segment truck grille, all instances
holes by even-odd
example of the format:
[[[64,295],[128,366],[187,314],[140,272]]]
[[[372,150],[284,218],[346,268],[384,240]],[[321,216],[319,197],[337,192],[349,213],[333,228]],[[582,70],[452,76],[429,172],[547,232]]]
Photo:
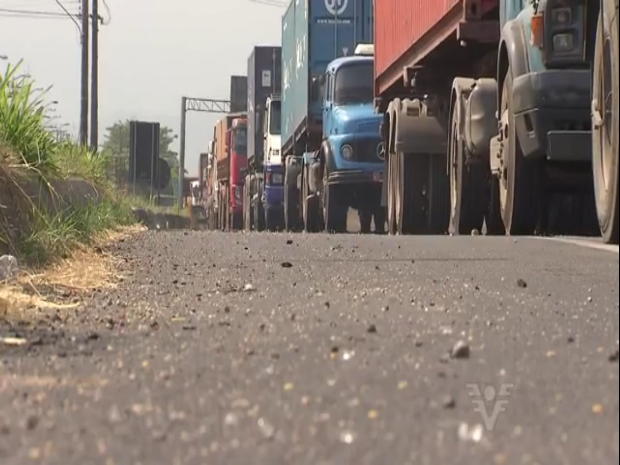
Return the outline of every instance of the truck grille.
[[[380,163],[384,160],[380,158],[378,154],[378,148],[381,140],[374,138],[363,138],[355,141],[353,145],[353,161],[361,162]]]

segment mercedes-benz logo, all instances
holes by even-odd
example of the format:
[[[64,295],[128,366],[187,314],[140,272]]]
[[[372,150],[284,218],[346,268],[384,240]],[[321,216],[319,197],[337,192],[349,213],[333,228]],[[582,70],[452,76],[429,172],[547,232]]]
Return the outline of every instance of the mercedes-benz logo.
[[[382,142],[378,144],[377,149],[377,156],[380,160],[384,161],[386,156],[386,146],[384,142]]]

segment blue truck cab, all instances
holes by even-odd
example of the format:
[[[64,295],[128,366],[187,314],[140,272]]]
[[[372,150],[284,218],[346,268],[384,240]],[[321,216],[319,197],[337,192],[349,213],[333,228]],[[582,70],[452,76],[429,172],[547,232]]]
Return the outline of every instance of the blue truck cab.
[[[359,215],[361,232],[369,233],[374,216],[376,232],[384,232],[385,216],[381,203],[381,196],[385,150],[380,131],[382,117],[374,112],[374,46],[360,43],[356,48],[354,56],[342,57],[332,61],[327,67],[325,75],[320,78],[323,97],[323,117],[322,144],[320,150],[304,156],[304,178],[306,194],[301,200],[311,204],[313,196],[319,198],[319,211],[315,213],[320,219],[321,226],[329,231],[340,232],[346,230],[346,226],[349,208],[357,209]]]
[[[346,229],[346,214],[349,208],[362,206],[363,200],[373,198],[363,190],[352,187],[355,181],[365,183],[367,188],[374,188],[377,183],[368,181],[382,166],[372,167],[374,158],[361,158],[372,152],[376,157],[378,140],[378,124],[371,112],[373,92],[372,57],[354,56],[357,45],[372,43],[374,24],[373,0],[351,0],[343,1],[321,0],[291,0],[282,21],[282,158],[285,169],[284,192],[284,213],[286,230],[293,231],[304,229],[309,232],[325,229],[333,231]],[[364,144],[363,140],[374,139],[372,149]],[[366,215],[365,222],[372,207],[361,209]],[[323,184],[323,174],[331,178]],[[350,73],[357,70],[364,74]]]

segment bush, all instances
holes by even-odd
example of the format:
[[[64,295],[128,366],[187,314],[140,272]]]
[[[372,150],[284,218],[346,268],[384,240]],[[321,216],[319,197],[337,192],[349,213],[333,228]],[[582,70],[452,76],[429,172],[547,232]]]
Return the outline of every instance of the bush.
[[[9,252],[17,256],[20,261],[34,265],[44,265],[57,258],[66,257],[77,244],[88,244],[95,235],[115,227],[133,223],[130,207],[108,181],[106,175],[110,160],[107,153],[95,153],[70,141],[59,141],[45,126],[46,107],[43,94],[37,96],[31,81],[17,78],[18,67],[9,66],[4,74],[0,74],[0,253]],[[67,205],[70,192],[56,192],[54,186],[57,179],[81,178],[94,185],[99,195],[94,198],[83,197],[80,202]],[[32,197],[33,185],[47,192],[46,196]],[[41,197],[52,198],[52,209]]]
[[[20,65],[13,67],[9,65],[4,75],[0,75],[0,139],[22,157],[24,164],[40,169],[44,169],[52,165],[52,160],[59,147],[55,138],[45,127],[46,108],[42,98],[38,98],[34,91],[33,82],[25,78],[20,78],[17,74]]]

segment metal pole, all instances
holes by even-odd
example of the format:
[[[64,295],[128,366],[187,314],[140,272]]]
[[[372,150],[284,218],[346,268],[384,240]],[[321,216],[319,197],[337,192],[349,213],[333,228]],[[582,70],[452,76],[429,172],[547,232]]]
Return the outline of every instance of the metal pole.
[[[90,136],[90,142],[91,150],[96,152],[98,148],[98,64],[98,47],[99,25],[98,0],[92,0],[92,49],[91,90],[91,113]]]
[[[81,64],[81,100],[80,123],[80,142],[83,147],[86,147],[88,143],[88,128],[89,92],[89,43],[89,0],[82,0],[82,11],[81,33],[82,37]]]
[[[179,168],[179,181],[177,197],[179,210],[183,209],[183,189],[185,173],[185,160],[186,138],[186,124],[187,102],[187,97],[182,97],[181,127],[180,134]]]

